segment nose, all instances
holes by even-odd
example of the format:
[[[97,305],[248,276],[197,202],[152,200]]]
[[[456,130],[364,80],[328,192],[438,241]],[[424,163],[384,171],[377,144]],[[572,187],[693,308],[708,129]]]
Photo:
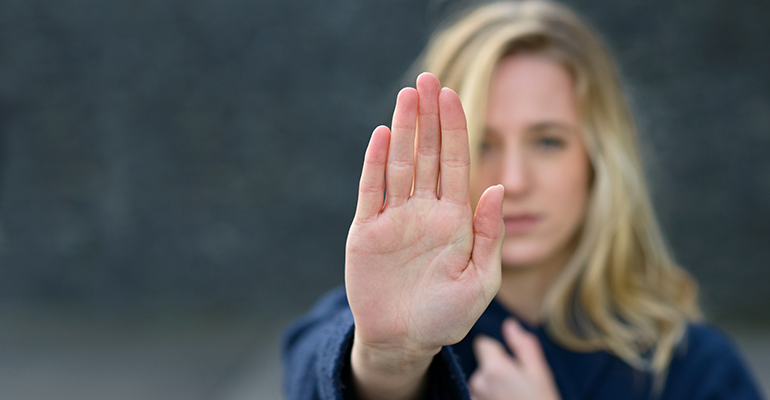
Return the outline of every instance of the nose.
[[[501,172],[501,182],[504,186],[506,195],[519,196],[526,194],[530,188],[531,184],[531,179],[527,161],[525,155],[520,149],[512,148],[506,151],[505,159],[503,163],[503,169]]]

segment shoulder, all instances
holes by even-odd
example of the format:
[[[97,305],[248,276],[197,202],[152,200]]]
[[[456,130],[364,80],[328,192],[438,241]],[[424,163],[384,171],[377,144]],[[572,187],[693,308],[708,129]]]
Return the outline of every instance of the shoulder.
[[[346,356],[352,343],[353,325],[353,317],[348,305],[344,288],[340,287],[329,292],[317,301],[308,313],[295,321],[285,329],[282,340],[282,356],[284,368],[284,389],[288,399],[340,399],[344,397],[342,379]]]
[[[309,329],[312,329],[329,321],[341,314],[345,314],[349,313],[349,308],[344,287],[340,286],[328,292],[316,301],[312,308],[303,316],[292,322],[284,331],[284,347],[290,344]]]
[[[685,337],[673,356],[669,370],[666,387],[663,397],[667,399],[761,399],[755,382],[733,342],[725,334],[709,324],[697,323],[688,325]]]
[[[674,362],[679,362],[684,366],[690,366],[690,367],[711,365],[717,363],[721,365],[728,365],[735,367],[740,361],[736,347],[728,337],[723,332],[708,324],[698,323],[688,325],[685,337],[675,353],[673,358]]]

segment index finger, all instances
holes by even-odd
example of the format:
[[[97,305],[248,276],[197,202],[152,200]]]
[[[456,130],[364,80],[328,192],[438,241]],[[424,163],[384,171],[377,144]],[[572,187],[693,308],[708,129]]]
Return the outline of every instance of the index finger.
[[[394,112],[385,173],[386,177],[386,207],[398,207],[407,203],[413,185],[414,167],[414,148],[415,130],[417,121],[418,95],[416,89],[406,87],[399,92]]]
[[[480,369],[490,368],[491,369],[498,369],[507,362],[513,362],[512,358],[506,351],[502,344],[498,341],[489,337],[482,335],[475,338],[472,345],[473,345],[474,354],[477,360]]]
[[[536,336],[524,330],[519,323],[509,317],[503,322],[502,329],[503,337],[507,345],[514,353],[521,364],[527,369],[535,368],[539,371],[544,371],[548,370],[548,365],[539,340]]]

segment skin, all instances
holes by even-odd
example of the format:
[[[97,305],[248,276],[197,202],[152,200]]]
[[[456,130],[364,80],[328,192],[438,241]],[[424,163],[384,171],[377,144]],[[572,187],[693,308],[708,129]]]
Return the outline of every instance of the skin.
[[[486,337],[480,337],[474,341],[474,351],[478,361],[478,368],[468,381],[473,400],[532,399],[560,399],[559,393],[537,337],[524,330],[518,323],[511,319],[507,319],[503,324],[502,329],[503,337],[507,346],[518,358],[513,358],[506,351],[502,344],[496,340]]]
[[[567,72],[548,60],[516,57],[502,61],[493,78],[486,122],[490,132],[477,174],[470,186],[470,160],[465,119],[459,97],[449,89],[442,89],[434,75],[421,74],[415,87],[399,92],[391,129],[379,126],[373,133],[364,161],[356,214],[349,233],[346,251],[346,283],[348,300],[356,322],[351,357],[352,378],[358,396],[365,399],[416,399],[424,395],[427,368],[441,347],[461,341],[502,286],[499,300],[518,312],[532,309],[539,298],[520,297],[518,292],[509,298],[501,297],[505,291],[529,290],[515,282],[550,284],[560,261],[571,252],[570,241],[583,217],[590,170],[580,136],[572,86]],[[513,360],[496,340],[481,338],[473,345],[480,367],[468,382],[475,399],[522,398],[556,399],[560,398],[538,340],[511,321],[503,325],[503,337],[518,357]],[[526,224],[509,223],[515,233],[504,234],[503,211],[525,216]],[[564,146],[551,148],[555,136]],[[560,124],[542,129],[543,122]],[[564,112],[542,113],[555,107]],[[555,200],[550,196],[567,196]]]
[[[497,300],[533,325],[539,324],[541,305],[549,287],[558,276],[574,250],[574,240],[585,214],[592,171],[581,133],[578,106],[569,72],[558,64],[538,55],[519,55],[502,59],[492,77],[481,154],[470,192],[472,200],[480,197],[480,188],[491,182],[501,182],[506,188],[503,204],[506,227],[502,248],[502,281]],[[501,343],[484,336],[474,340],[474,350],[479,366],[468,382],[474,400],[519,399],[560,399],[559,394],[538,339],[510,319],[501,328],[505,343],[517,357],[510,357]]]
[[[356,212],[347,240],[345,277],[349,303],[355,319],[355,329],[351,360],[354,384],[359,396],[366,399],[416,399],[424,386],[424,377],[433,357],[443,346],[455,343],[464,337],[498,291],[500,283],[500,246],[503,234],[502,213],[503,187],[495,185],[480,196],[474,215],[469,198],[468,189],[470,159],[465,118],[458,95],[449,89],[441,89],[435,76],[423,73],[417,80],[417,89],[407,88],[399,92],[391,129],[379,126],[373,133],[365,157]],[[437,194],[439,178],[442,190]]]
[[[506,186],[503,206],[506,228],[502,249],[502,284],[498,300],[530,324],[539,325],[540,307],[549,287],[559,275],[573,252],[576,233],[584,220],[592,171],[581,131],[581,123],[572,78],[564,67],[542,56],[534,55],[518,55],[501,60],[492,76],[482,144],[470,191],[472,202],[480,198],[483,188],[498,182]]]

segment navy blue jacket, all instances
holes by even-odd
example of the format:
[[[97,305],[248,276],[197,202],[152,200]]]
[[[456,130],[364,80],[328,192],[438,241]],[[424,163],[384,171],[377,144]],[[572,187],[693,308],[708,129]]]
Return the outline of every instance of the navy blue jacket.
[[[288,400],[338,400],[355,398],[350,389],[350,368],[349,363],[354,321],[346,299],[344,288],[337,288],[321,298],[310,312],[287,328],[283,341],[284,387]],[[724,399],[753,400],[762,398],[752,378],[732,344],[714,329],[704,325],[690,325],[685,339],[674,355],[660,400],[715,400]],[[648,374],[635,370],[616,357],[606,352],[578,353],[563,348],[551,340],[541,328],[534,328],[522,325],[539,339],[563,400],[651,399],[652,377]],[[494,300],[465,338],[453,346],[444,347],[434,360],[429,370],[429,392],[432,399],[470,399],[467,386],[467,379],[477,367],[471,344],[476,335],[483,334],[496,338],[504,343],[501,336],[501,323],[511,314]]]

